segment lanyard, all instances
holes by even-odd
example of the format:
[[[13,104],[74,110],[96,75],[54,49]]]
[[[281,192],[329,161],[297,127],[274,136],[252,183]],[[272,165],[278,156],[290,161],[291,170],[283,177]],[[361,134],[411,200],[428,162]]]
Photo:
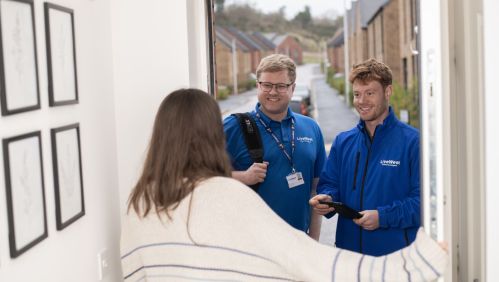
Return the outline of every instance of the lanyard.
[[[291,155],[285,150],[285,146],[284,145],[275,134],[267,124],[263,120],[258,112],[256,112],[256,116],[260,122],[261,122],[265,129],[273,138],[290,163],[290,164],[292,168],[292,173],[295,173],[295,170],[293,162],[293,155],[295,148],[295,124],[293,119],[291,117],[291,146],[292,150],[291,151]]]

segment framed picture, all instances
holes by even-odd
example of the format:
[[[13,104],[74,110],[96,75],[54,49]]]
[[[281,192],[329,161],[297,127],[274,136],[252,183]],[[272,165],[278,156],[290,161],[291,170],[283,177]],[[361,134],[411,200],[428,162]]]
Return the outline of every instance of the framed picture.
[[[79,124],[78,123],[56,128],[51,130],[53,165],[55,191],[56,209],[56,222],[57,230],[61,230],[77,220],[85,214],[81,158]]]
[[[35,26],[34,15],[33,0],[0,0],[0,92],[1,114],[4,116],[37,109],[41,108],[40,107],[36,47]]]
[[[10,255],[13,258],[17,257],[44,239],[48,237],[46,216],[45,197],[41,145],[41,136],[40,131],[30,133],[6,139],[3,139],[3,146],[7,204],[9,233]]]
[[[58,106],[78,103],[78,92],[77,79],[74,23],[73,10],[61,6],[46,2],[44,3],[45,25],[46,34],[47,54],[49,94],[49,106]]]

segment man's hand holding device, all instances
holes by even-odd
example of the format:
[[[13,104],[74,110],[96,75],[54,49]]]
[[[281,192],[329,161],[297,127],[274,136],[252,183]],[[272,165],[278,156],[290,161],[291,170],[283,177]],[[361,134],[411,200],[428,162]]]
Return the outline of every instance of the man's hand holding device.
[[[332,202],[332,198],[328,195],[322,194],[320,194],[313,197],[309,200],[309,204],[313,207],[315,213],[319,214],[320,215],[324,215],[334,211],[334,208],[326,204],[321,204],[320,201],[331,202]]]
[[[362,216],[362,214],[355,210],[340,202],[328,201],[319,201],[319,203],[324,205],[328,205],[334,208],[334,212],[335,211],[342,216],[347,218],[354,219],[360,219]]]

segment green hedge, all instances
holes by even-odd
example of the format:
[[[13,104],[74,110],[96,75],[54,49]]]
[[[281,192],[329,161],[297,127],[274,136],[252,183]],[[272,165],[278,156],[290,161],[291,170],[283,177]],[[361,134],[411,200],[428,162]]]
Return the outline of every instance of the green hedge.
[[[328,70],[327,75],[327,79],[326,77],[327,82],[330,86],[338,91],[340,95],[344,95],[345,85],[345,81],[344,77],[334,77],[336,73],[336,71],[331,67],[329,67]]]
[[[250,79],[245,82],[245,90],[250,90],[256,87],[256,79]]]
[[[396,82],[393,83],[393,91],[392,95],[390,99],[390,103],[393,109],[395,114],[400,118],[400,110],[404,109],[408,111],[409,115],[409,124],[416,128],[420,128],[420,123],[419,110],[420,112],[419,103],[419,96],[417,79],[413,79],[413,83],[406,89]]]
[[[219,100],[223,100],[227,99],[232,92],[232,91],[231,87],[223,86],[219,86],[217,92],[216,99]]]

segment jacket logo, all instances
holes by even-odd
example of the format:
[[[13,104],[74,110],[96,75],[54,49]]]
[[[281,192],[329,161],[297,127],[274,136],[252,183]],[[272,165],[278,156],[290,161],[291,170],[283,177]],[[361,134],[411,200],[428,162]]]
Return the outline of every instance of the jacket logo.
[[[380,164],[383,166],[397,167],[400,166],[400,161],[392,160],[380,160]]]
[[[313,139],[309,137],[297,137],[297,141],[298,141],[302,143],[312,143],[313,141]]]

